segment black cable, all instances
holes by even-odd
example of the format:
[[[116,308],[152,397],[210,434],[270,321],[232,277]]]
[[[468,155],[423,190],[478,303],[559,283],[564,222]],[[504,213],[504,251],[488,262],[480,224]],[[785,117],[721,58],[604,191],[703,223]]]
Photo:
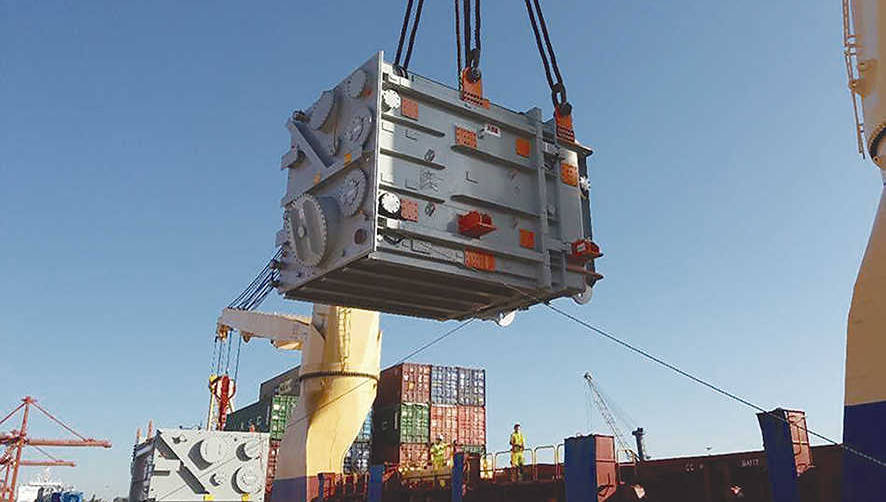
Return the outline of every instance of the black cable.
[[[470,66],[472,61],[470,37],[471,31],[471,23],[470,0],[463,0],[464,35],[464,39],[463,41],[464,45],[465,67]]]
[[[534,2],[545,43],[549,54],[551,65],[556,76],[558,83],[563,84],[563,80],[558,67],[554,50],[550,41],[545,19],[544,18],[543,13],[538,0],[534,0]]]
[[[236,382],[238,379],[241,348],[243,340],[243,338],[241,335],[238,339],[238,346],[236,356],[235,368],[234,373],[234,381]]]
[[[461,79],[462,63],[462,49],[461,40],[460,21],[459,0],[454,0],[455,32],[455,39],[457,51],[457,56],[456,79],[460,92],[462,89]]]
[[[527,11],[535,38],[537,48],[541,57],[547,81],[551,91],[552,102],[557,113],[562,116],[569,115],[572,108],[567,99],[565,85],[562,78],[551,41],[539,0],[534,0],[532,5],[529,0],[525,0]],[[550,70],[553,66],[553,76]],[[541,24],[541,30],[538,29]]]
[[[794,424],[750,401],[702,379],[644,350],[634,346],[627,342],[568,313],[549,303],[543,303],[547,307],[561,315],[625,348],[638,354],[670,370],[718,393],[736,401],[748,407],[786,423],[804,430],[809,434],[841,448],[848,452],[870,461],[882,467],[886,467],[886,462],[869,455],[854,448],[838,442],[811,429]]]
[[[534,13],[530,0],[525,0],[528,15],[530,20],[530,24],[534,34],[538,51],[542,60],[544,70],[549,87],[553,88],[554,83],[549,64],[542,42],[541,37]]]
[[[480,0],[475,0],[475,20],[476,20],[474,29],[475,49],[476,52],[474,58],[475,58],[474,65],[475,68],[479,67],[480,56],[481,48],[481,21]]]
[[[765,414],[790,426],[794,426],[810,435],[823,440],[848,452],[882,467],[886,468],[886,461],[874,457],[852,447],[838,442],[828,437],[818,433],[808,428],[793,424],[784,418],[755,404],[750,401],[706,381],[633,345],[562,310],[546,301],[499,280],[499,284],[512,290],[530,300],[542,304],[561,315],[594,332],[620,345],[689,379],[757,411]],[[456,260],[442,252],[436,251],[440,255],[470,270],[479,271],[479,270],[465,265],[463,261]]]
[[[394,61],[395,66],[399,66],[402,50],[403,44],[405,40],[409,19],[411,18],[411,13],[413,4],[413,0],[408,0],[405,14],[404,15],[403,23],[401,29],[398,45],[396,53],[395,62]]]
[[[403,65],[403,69],[407,71],[410,62],[417,30],[420,21],[424,0],[419,0],[416,10],[415,18],[413,22],[408,43],[408,46]]]

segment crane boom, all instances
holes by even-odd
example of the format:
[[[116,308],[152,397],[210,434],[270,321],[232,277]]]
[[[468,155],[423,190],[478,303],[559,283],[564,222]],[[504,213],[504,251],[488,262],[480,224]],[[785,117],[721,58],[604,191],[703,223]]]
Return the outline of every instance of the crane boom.
[[[222,310],[217,323],[217,331],[220,336],[226,336],[229,331],[233,329],[238,330],[246,342],[251,338],[262,338],[269,339],[274,346],[278,348],[292,350],[301,350],[308,336],[318,332],[311,323],[310,317],[289,314],[271,313],[230,308],[226,308]]]
[[[596,407],[612,432],[615,439],[618,444],[620,450],[624,451],[634,459],[638,456],[629,446],[625,436],[618,426],[616,421],[610,409],[595,382],[590,372],[586,372],[584,377],[590,390]]]

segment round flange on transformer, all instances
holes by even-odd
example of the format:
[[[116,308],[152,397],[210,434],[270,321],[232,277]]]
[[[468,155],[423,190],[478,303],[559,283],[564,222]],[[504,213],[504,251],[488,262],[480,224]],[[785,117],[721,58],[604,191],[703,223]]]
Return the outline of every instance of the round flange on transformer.
[[[285,215],[288,239],[297,261],[303,265],[312,267],[320,264],[328,252],[330,236],[331,211],[339,208],[334,208],[323,198],[319,199],[310,194],[304,194],[288,205]],[[332,206],[338,205],[333,201]]]
[[[345,90],[347,95],[351,98],[358,98],[363,93],[367,80],[367,73],[361,69],[358,69],[348,78],[345,84]]]
[[[310,114],[309,125],[312,129],[317,130],[323,127],[329,118],[335,103],[335,96],[333,91],[324,91],[311,108]]]
[[[263,478],[256,469],[250,466],[244,466],[238,469],[234,477],[234,482],[236,489],[242,493],[255,493],[263,487],[264,483],[264,479]]]
[[[261,441],[257,440],[251,440],[244,442],[241,446],[242,454],[249,460],[255,459],[260,457],[262,450],[262,445]]]
[[[227,453],[228,445],[220,438],[211,436],[202,440],[199,447],[199,453],[201,458],[207,463],[212,464],[220,461],[224,459]]]
[[[338,196],[338,200],[342,213],[346,216],[354,215],[358,211],[364,200],[367,188],[367,181],[365,173],[360,169],[352,169],[345,177],[339,189]]]
[[[351,118],[343,135],[349,146],[349,150],[357,149],[361,149],[366,141],[372,129],[372,116],[368,108],[364,107],[356,112]]]

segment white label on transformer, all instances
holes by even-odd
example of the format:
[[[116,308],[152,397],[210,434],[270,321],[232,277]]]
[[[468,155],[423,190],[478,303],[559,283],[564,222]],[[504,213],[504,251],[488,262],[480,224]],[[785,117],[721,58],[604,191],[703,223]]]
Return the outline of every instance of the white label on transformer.
[[[501,132],[499,127],[495,125],[491,124],[485,124],[482,130],[481,129],[481,134],[484,135],[488,134],[488,135],[497,137],[501,137]]]

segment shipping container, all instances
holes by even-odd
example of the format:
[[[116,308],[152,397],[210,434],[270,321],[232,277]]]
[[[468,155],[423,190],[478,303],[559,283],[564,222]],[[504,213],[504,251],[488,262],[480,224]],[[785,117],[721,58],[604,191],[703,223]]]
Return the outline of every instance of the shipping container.
[[[459,369],[455,367],[445,366],[433,366],[431,369],[431,381],[430,402],[433,404],[440,404],[453,405],[458,404],[459,378]]]
[[[477,406],[457,406],[458,426],[458,432],[457,443],[465,445],[486,445],[486,411],[485,407]]]
[[[343,472],[346,474],[352,474],[365,473],[369,471],[371,451],[371,443],[364,441],[358,441],[353,443],[346,453],[343,463]]]
[[[356,437],[355,442],[370,442],[372,439],[372,431],[373,415],[373,411],[370,409],[362,426]]]
[[[283,222],[275,241],[284,250],[277,290],[287,298],[437,319],[491,318],[567,295],[584,304],[590,297],[591,287],[601,276],[594,271],[594,259],[602,255],[592,240],[587,159],[592,150],[576,142],[571,127],[557,127],[553,120],[544,121],[538,107],[519,113],[480,99],[469,103],[460,91],[412,73],[405,75],[377,53],[333,88],[323,91],[315,102],[292,114],[287,124],[291,137],[280,166],[287,171],[286,193],[282,200]]]
[[[299,378],[300,366],[295,367],[260,384],[259,397],[259,401],[274,395],[285,395],[298,396],[300,391]]]
[[[382,407],[402,403],[430,403],[430,389],[431,369],[430,365],[410,363],[403,363],[384,370],[380,375],[376,405]]]
[[[390,444],[411,443],[422,443],[427,445],[429,441],[429,408],[428,404],[412,403],[403,403],[375,410],[373,423],[374,429],[373,442]]]
[[[486,392],[485,377],[485,369],[458,368],[458,404],[470,406],[485,406],[485,396]]]
[[[399,465],[401,469],[421,469],[426,468],[429,464],[429,446],[426,444],[393,444],[376,442],[372,444],[372,451],[371,462],[373,465],[384,464],[390,464]]]
[[[430,442],[435,442],[437,438],[442,436],[446,443],[457,441],[459,429],[457,406],[451,405],[432,404],[430,407]]]
[[[268,495],[271,493],[276,472],[278,454],[281,442],[281,440],[270,439],[267,466],[267,471],[265,491]]]
[[[229,414],[226,419],[225,430],[247,432],[253,428],[257,432],[269,432],[272,439],[282,439],[291,414],[298,400],[296,396],[279,395],[267,398],[235,411]]]

